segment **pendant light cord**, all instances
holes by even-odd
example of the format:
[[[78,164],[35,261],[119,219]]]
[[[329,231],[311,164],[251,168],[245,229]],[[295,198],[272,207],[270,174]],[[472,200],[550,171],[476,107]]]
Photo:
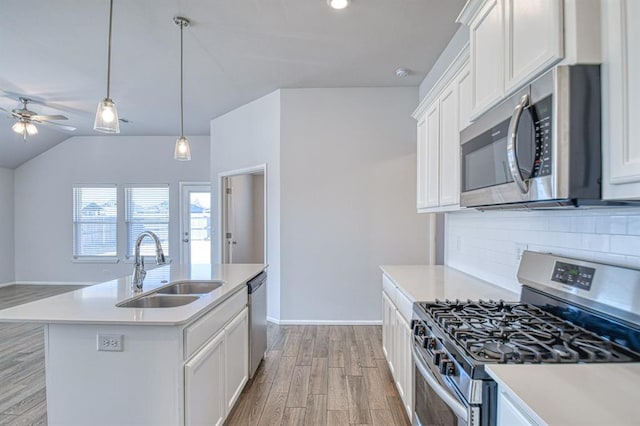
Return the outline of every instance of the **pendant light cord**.
[[[112,28],[113,3],[113,0],[110,0],[109,24],[108,37],[108,56],[107,79],[107,99],[110,99],[110,74],[111,50]]]
[[[184,135],[184,121],[183,98],[183,33],[184,23],[180,23],[180,99],[181,121],[181,137],[185,136]]]

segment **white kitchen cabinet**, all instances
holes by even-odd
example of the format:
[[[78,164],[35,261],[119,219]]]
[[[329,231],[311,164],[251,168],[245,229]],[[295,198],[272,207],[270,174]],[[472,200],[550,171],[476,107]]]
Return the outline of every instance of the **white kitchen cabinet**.
[[[563,39],[562,0],[504,0],[505,26],[506,31],[505,42],[506,47],[505,92],[511,93],[561,59],[563,55]]]
[[[389,365],[395,384],[408,416],[411,418],[413,411],[413,362],[411,350],[412,329],[410,324],[412,304],[397,288],[389,278],[383,274],[383,290],[382,294],[383,316],[383,352]]]
[[[468,49],[465,48],[460,54],[458,59],[448,70],[425,98],[413,115],[418,121],[417,135],[418,173],[418,189],[417,202],[418,212],[427,212],[450,211],[459,209],[460,183],[460,130],[470,124],[471,98],[471,82],[468,58]]]
[[[497,410],[497,426],[535,426],[537,425],[524,411],[514,399],[508,391],[504,391],[499,387],[498,393]]]
[[[249,330],[248,317],[248,308],[244,308],[244,310],[233,319],[224,329],[225,341],[225,355],[224,362],[226,374],[225,377],[225,397],[227,413],[230,412],[241,393],[248,380],[248,365],[249,361],[248,334]]]
[[[189,361],[185,365],[185,426],[196,426],[206,424],[221,425],[225,417],[225,394],[224,390],[225,376],[225,356],[224,351],[225,335],[223,330]]]
[[[476,116],[498,102],[504,95],[504,65],[505,61],[504,38],[504,23],[503,0],[490,0],[485,2],[481,9],[469,24],[472,74],[472,107],[473,115]]]
[[[563,15],[563,0],[470,0],[465,6],[457,21],[469,26],[472,88],[472,118],[476,118],[539,75],[563,58],[564,50]]]
[[[603,65],[602,64],[603,108],[602,122],[603,126],[603,199],[640,199],[640,119],[640,81],[637,77],[640,72],[640,2],[633,0],[609,0],[602,3]]]

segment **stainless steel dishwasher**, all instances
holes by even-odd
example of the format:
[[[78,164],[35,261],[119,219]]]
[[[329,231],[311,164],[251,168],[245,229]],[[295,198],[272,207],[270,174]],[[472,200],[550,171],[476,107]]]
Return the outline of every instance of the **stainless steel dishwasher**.
[[[266,305],[266,282],[267,276],[266,272],[262,272],[247,282],[248,292],[249,318],[249,377],[252,378],[265,354],[267,345]]]

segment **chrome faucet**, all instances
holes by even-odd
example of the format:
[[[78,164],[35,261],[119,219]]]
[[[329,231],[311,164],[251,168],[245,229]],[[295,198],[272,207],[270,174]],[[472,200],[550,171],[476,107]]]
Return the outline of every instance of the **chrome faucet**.
[[[132,281],[132,287],[134,292],[141,292],[143,287],[143,282],[146,275],[146,272],[144,268],[144,258],[140,253],[140,248],[142,241],[145,237],[149,237],[153,239],[156,247],[156,263],[159,265],[165,264],[166,262],[159,238],[156,234],[150,231],[143,231],[137,238],[135,245],[135,250],[134,269]]]

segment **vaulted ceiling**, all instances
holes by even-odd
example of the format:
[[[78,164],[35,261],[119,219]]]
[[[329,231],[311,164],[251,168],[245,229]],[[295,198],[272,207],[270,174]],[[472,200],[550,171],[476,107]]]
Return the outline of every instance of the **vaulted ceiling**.
[[[188,17],[193,25],[184,30],[185,92],[185,134],[207,136],[211,119],[279,88],[418,86],[457,28],[454,20],[465,0],[353,0],[347,9],[339,11],[329,8],[324,0],[114,0],[111,96],[116,103],[120,117],[129,120],[130,124],[121,124],[121,135],[179,135],[179,30],[171,18],[177,15]],[[0,107],[10,110],[18,106],[17,96],[26,96],[36,100],[29,108],[40,114],[64,114],[70,119],[64,123],[78,128],[72,135],[40,126],[40,132],[25,141],[10,129],[14,121],[0,112],[0,166],[13,168],[73,135],[102,135],[92,130],[96,105],[106,95],[108,0],[3,0],[0,9]],[[399,66],[412,70],[409,76],[400,79],[393,72]]]

